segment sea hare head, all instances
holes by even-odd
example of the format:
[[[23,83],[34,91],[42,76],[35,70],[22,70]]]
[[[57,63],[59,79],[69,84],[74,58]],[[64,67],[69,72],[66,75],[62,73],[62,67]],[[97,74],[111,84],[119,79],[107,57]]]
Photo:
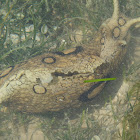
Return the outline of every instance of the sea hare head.
[[[104,59],[106,61],[110,62],[115,57],[119,57],[123,56],[126,52],[126,48],[129,41],[129,30],[131,26],[139,22],[140,22],[140,17],[135,19],[130,19],[128,18],[120,12],[119,8],[119,4],[118,0],[113,0],[114,6],[114,11],[112,17],[106,20],[101,26],[99,30],[99,36],[97,36],[97,40],[100,41],[100,45],[99,47],[101,48],[100,57]]]

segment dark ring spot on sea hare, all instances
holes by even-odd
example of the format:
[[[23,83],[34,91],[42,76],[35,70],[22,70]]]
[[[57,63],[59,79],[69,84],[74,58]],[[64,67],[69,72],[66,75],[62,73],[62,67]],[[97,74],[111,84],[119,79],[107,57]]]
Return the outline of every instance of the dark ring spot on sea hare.
[[[104,82],[98,82],[98,83],[90,87],[87,91],[83,92],[83,93],[79,98],[80,101],[85,102],[90,101],[94,98],[90,98],[89,100],[88,95],[93,92],[93,90],[97,88],[99,85],[103,83]]]
[[[126,24],[126,20],[124,18],[120,17],[118,20],[118,24],[121,26],[124,26]]]
[[[14,68],[14,66],[10,66],[10,67],[0,73],[0,78],[2,78],[8,75]]]
[[[113,32],[113,37],[116,38],[118,38],[120,35],[121,31],[119,27],[118,26],[114,28],[112,34]]]
[[[96,84],[91,86],[88,90],[83,92],[84,93],[80,95],[79,99],[81,102],[85,102],[90,101],[95,97],[91,96],[90,98],[90,94],[91,94],[95,91],[93,90],[97,90],[97,91],[101,88],[102,91],[103,87],[102,89],[101,87],[107,83],[109,81],[101,81],[97,83]],[[106,78],[110,78],[110,75],[107,75]],[[95,94],[96,95],[99,93]],[[105,78],[104,76],[103,78]],[[93,97],[93,98],[92,99],[92,97]]]
[[[47,91],[48,90],[44,87],[40,85],[34,85],[33,88],[34,93],[39,94],[45,94]]]
[[[52,64],[56,62],[56,58],[52,56],[47,56],[49,57],[44,57],[42,60],[42,62],[48,64]]]

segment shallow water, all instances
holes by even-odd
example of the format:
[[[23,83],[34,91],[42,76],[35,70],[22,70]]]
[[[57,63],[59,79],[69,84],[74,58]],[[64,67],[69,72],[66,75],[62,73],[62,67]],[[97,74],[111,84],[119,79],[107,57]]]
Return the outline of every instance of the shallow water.
[[[127,70],[131,64],[139,64],[140,56],[140,34],[139,30],[134,30],[132,37],[134,38],[130,43],[130,48],[128,53],[118,72],[112,76],[117,77],[117,80],[108,83],[102,92],[93,99],[92,101],[84,103],[80,108],[69,109],[55,113],[37,114],[27,114],[16,112],[1,107],[0,118],[1,127],[0,130],[0,139],[11,140],[9,139],[18,140],[48,140],[52,139],[53,140],[57,140],[59,135],[64,135],[67,133],[63,133],[71,130],[71,134],[76,135],[80,135],[85,132],[87,136],[89,133],[84,131],[92,131],[94,137],[94,135],[101,139],[111,140],[117,135],[116,132],[118,131],[122,131],[122,127],[120,121],[124,113],[128,109],[125,103],[126,97],[127,92],[134,83],[139,80],[140,73],[140,69],[137,69],[129,76],[131,80],[128,81],[124,80],[123,70],[124,66]],[[4,61],[1,63],[1,67],[5,67],[5,65],[13,64],[18,58],[18,54],[16,54],[16,59],[10,62],[9,58],[12,59],[15,57],[11,55],[6,61],[6,64]],[[25,59],[29,58],[30,55],[33,54],[32,51],[28,54],[26,54]],[[13,43],[16,43],[18,37],[14,36]],[[33,49],[33,45],[26,49],[29,50]],[[89,122],[89,127],[86,123],[87,119]],[[29,27],[31,32],[33,27]],[[40,37],[36,39],[40,42]],[[16,50],[19,54],[21,51]],[[30,41],[26,44],[30,45]],[[73,128],[74,125],[78,129]],[[59,38],[58,33],[56,37]],[[7,44],[4,48],[9,46]],[[65,139],[68,137],[66,135]],[[55,48],[55,44],[53,47]],[[39,50],[38,48],[35,50]],[[81,122],[83,123],[76,123]]]

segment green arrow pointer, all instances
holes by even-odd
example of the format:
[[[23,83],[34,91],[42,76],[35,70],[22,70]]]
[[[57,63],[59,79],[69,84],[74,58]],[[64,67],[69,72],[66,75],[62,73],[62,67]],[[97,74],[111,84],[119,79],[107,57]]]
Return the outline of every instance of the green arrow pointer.
[[[116,80],[116,78],[107,78],[103,79],[99,79],[89,80],[85,80],[84,83],[94,82],[105,81],[109,81]]]

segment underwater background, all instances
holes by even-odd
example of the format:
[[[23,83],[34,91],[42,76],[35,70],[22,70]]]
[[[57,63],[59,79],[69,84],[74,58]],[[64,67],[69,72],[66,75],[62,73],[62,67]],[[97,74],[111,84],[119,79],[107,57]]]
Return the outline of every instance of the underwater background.
[[[127,55],[119,70],[116,74],[117,80],[108,83],[104,90],[90,102],[85,104],[79,108],[65,110],[57,112],[47,112],[44,114],[36,114],[16,112],[14,110],[10,110],[2,105],[0,105],[0,140],[80,140],[125,140],[140,139],[140,60],[140,27],[136,29],[131,27],[132,34]],[[1,0],[0,3],[0,71],[4,69],[17,64],[42,53],[50,51],[52,52],[65,50],[71,47],[84,44],[93,39],[97,30],[104,21],[112,15],[113,9],[113,1],[111,0],[53,0]],[[140,0],[120,0],[120,8],[122,13],[131,18],[135,18],[140,16]]]

